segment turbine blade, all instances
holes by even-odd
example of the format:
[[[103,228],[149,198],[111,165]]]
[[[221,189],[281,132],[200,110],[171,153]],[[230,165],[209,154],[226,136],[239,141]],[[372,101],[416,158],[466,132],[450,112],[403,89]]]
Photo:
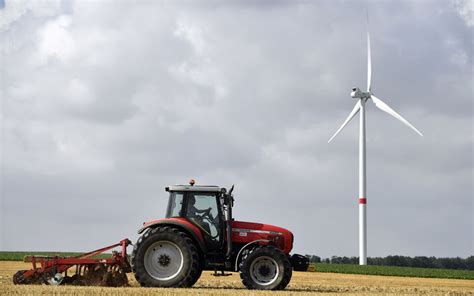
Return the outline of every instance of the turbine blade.
[[[367,72],[367,92],[370,92],[371,90],[371,78],[372,74],[371,59],[371,46],[370,39],[369,26],[368,9],[367,11]]]
[[[421,132],[416,129],[416,128],[400,115],[380,99],[376,97],[373,95],[371,95],[371,98],[377,107],[381,110],[391,115],[412,129],[421,136],[423,136]]]
[[[328,143],[330,143],[336,136],[348,123],[359,111],[361,106],[360,104],[360,100],[359,99],[351,112],[344,122],[341,126],[329,140]]]

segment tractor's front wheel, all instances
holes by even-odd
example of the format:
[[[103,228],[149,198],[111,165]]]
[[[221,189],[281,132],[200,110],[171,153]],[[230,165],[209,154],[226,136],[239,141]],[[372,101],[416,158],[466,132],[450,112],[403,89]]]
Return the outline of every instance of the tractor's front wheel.
[[[285,288],[291,280],[292,272],[292,268],[287,256],[280,250],[272,246],[265,246],[263,247],[257,247],[249,251],[242,259],[240,267],[240,276],[244,285],[250,289],[273,290],[281,290]]]
[[[168,227],[158,227],[148,231],[143,235],[139,239],[135,245],[132,254],[132,268],[136,279],[142,286],[151,287],[190,287],[197,281],[201,274],[202,270],[198,251],[194,243],[189,236],[176,228]]]

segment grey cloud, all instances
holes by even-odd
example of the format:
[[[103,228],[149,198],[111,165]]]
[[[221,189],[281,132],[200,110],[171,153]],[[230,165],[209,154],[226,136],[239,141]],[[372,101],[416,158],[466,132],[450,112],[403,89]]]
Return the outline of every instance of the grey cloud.
[[[357,122],[352,122],[330,145],[326,142],[356,103],[349,96],[350,88],[366,84],[365,2],[344,1],[292,2],[237,2],[225,5],[210,1],[199,4],[184,2],[141,2],[137,4],[75,1],[64,2],[40,18],[27,14],[8,24],[0,33],[2,56],[2,165],[1,250],[89,250],[125,237],[137,238],[135,232],[144,220],[163,217],[167,201],[163,187],[195,177],[200,184],[236,185],[236,218],[286,226],[296,234],[295,251],[323,255],[357,255]],[[472,159],[472,29],[461,13],[457,4],[444,1],[403,2],[370,2],[370,23],[373,51],[373,91],[424,133],[423,139],[386,114],[368,105],[368,148],[369,256],[393,254],[449,256],[467,256],[472,254]],[[58,232],[66,239],[60,242],[54,239]],[[18,2],[18,10],[28,9]]]

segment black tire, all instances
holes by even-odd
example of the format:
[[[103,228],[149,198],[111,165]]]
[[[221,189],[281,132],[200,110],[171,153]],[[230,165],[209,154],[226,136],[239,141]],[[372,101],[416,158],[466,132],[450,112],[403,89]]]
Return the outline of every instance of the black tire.
[[[202,272],[202,266],[197,248],[191,238],[185,233],[175,228],[166,226],[164,227],[158,227],[145,232],[138,240],[134,247],[132,254],[132,269],[136,279],[142,286],[149,287],[191,287],[199,278]],[[169,276],[166,276],[166,268],[172,263],[180,265],[175,272]],[[179,252],[178,258],[169,255],[164,251],[160,252],[163,245],[170,246],[168,250]],[[158,268],[165,269],[161,274]],[[173,273],[174,271],[173,267],[169,267]],[[151,259],[158,259],[156,262]],[[146,258],[149,261],[145,262]]]
[[[287,286],[291,279],[292,275],[292,267],[288,258],[282,251],[273,246],[255,247],[245,254],[240,265],[240,276],[243,284],[249,289],[272,290],[282,290]]]
[[[190,282],[190,286],[188,287],[191,287],[198,281],[202,274],[204,268],[204,264],[201,262],[198,269],[198,273],[194,278],[194,280]]]

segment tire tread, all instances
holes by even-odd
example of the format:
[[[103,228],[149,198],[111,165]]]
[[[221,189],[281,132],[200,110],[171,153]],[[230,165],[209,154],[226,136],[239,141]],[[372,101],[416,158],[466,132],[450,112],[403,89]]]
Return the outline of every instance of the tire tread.
[[[141,286],[148,287],[178,287],[187,288],[193,286],[197,281],[201,275],[202,271],[202,265],[200,262],[200,255],[194,241],[184,232],[174,227],[160,226],[152,229],[148,230],[139,238],[134,246],[132,253],[132,270],[136,279],[140,284]],[[187,273],[181,281],[170,285],[162,285],[148,275],[144,265],[143,260],[139,260],[140,255],[144,254],[145,250],[141,250],[148,240],[159,235],[169,235],[174,236],[177,240],[185,245],[190,250],[191,265]]]
[[[261,289],[278,290],[282,290],[286,288],[290,281],[292,276],[292,267],[287,255],[283,253],[280,249],[270,245],[266,246],[258,246],[253,248],[244,254],[241,261],[239,266],[240,272],[240,277],[244,285],[249,289]],[[272,256],[272,257],[283,265],[283,277],[277,285],[271,285],[268,287],[264,287],[260,286],[252,280],[250,274],[247,270],[248,265],[252,262],[249,262],[254,254],[259,252],[265,252]]]

